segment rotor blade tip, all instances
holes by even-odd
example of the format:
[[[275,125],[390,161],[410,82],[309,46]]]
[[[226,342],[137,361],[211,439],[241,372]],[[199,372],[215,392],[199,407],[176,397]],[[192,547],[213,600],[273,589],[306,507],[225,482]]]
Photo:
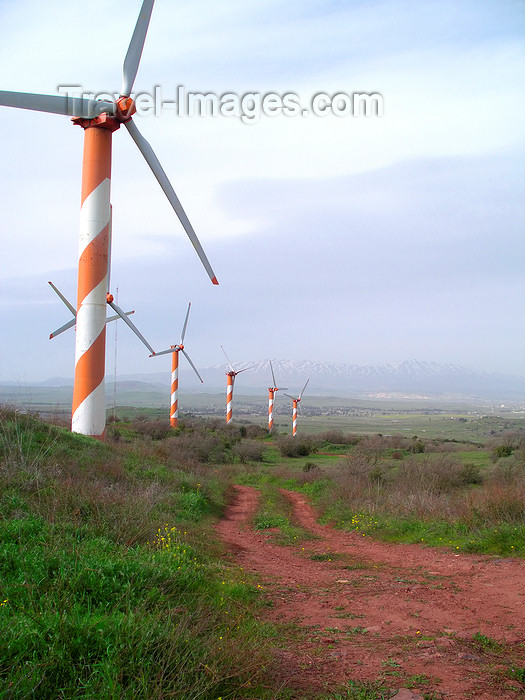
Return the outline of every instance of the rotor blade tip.
[[[212,279],[212,283],[215,285],[219,285],[219,283],[216,277],[214,276]]]

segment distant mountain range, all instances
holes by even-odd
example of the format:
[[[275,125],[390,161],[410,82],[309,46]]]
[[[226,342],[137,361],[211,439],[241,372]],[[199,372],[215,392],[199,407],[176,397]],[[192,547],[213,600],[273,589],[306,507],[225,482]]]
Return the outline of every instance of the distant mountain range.
[[[525,377],[484,372],[457,366],[452,364],[411,360],[393,364],[371,365],[355,365],[304,360],[305,361],[271,360],[278,386],[287,386],[292,393],[300,391],[307,379],[309,379],[308,392],[315,394],[326,394],[345,396],[356,394],[448,395],[453,394],[472,397],[502,399],[525,399]],[[237,392],[269,387],[272,378],[269,360],[240,363],[236,368],[251,367],[240,375],[235,386]],[[200,372],[207,387],[221,387],[225,384],[224,375],[227,368],[223,365],[204,369]],[[184,376],[189,385],[190,379],[189,370],[185,370]]]
[[[356,365],[311,361],[271,360],[278,386],[287,387],[290,393],[299,392],[308,378],[309,382],[307,391],[313,395],[327,395],[344,397],[367,396],[380,398],[399,397],[440,398],[451,396],[499,400],[525,400],[525,377],[479,371],[446,363],[412,360],[393,364],[371,365]],[[228,368],[225,364],[206,368],[198,368],[205,384],[201,384],[182,358],[180,373],[181,389],[187,392],[221,393],[225,387],[225,373]],[[235,369],[250,368],[238,377],[235,384],[235,391],[239,394],[255,394],[273,384],[269,360],[235,363]],[[165,394],[169,386],[170,376],[169,371],[149,374],[123,375],[118,378],[119,390],[159,392]],[[72,379],[54,378],[41,382],[33,382],[34,386],[48,387],[71,386]],[[13,382],[0,382],[6,388]]]

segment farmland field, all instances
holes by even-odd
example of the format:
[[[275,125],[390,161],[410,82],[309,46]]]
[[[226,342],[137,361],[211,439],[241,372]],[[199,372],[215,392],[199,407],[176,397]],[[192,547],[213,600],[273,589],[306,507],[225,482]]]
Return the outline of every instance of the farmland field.
[[[481,441],[502,430],[512,430],[525,424],[525,406],[518,403],[504,405],[457,398],[449,399],[393,398],[342,398],[311,395],[305,397],[299,407],[298,427],[301,433],[312,434],[334,429],[361,434],[398,434],[410,436],[416,435],[429,438]],[[72,393],[71,387],[9,387],[0,385],[0,402],[27,411],[68,419]],[[157,419],[166,417],[169,413],[168,396],[159,391],[119,390],[116,403],[113,407],[113,392],[110,384],[107,388],[108,414],[131,420],[139,415]],[[179,399],[181,415],[208,417],[225,417],[225,399],[223,394],[210,393],[182,394]],[[265,426],[267,419],[267,395],[234,395],[234,421],[241,423],[248,422]],[[279,395],[275,405],[274,424],[276,431],[286,433],[291,430],[291,402],[285,397]]]

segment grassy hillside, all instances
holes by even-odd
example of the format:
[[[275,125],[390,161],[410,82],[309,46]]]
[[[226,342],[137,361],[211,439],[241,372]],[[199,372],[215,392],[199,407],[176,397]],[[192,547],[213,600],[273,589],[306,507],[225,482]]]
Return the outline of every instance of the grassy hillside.
[[[133,430],[116,444],[104,444],[44,423],[35,418],[3,410],[0,419],[1,488],[0,493],[0,697],[28,697],[183,698],[233,696],[245,685],[256,688],[268,662],[264,640],[272,631],[255,624],[251,610],[257,599],[257,588],[240,573],[223,565],[209,544],[210,524],[221,513],[229,481],[227,474],[193,461],[188,467],[167,449],[157,450],[150,439],[137,438]],[[243,690],[243,697],[261,697],[256,691]]]
[[[258,623],[256,610],[263,604],[258,583],[227,563],[212,526],[221,516],[233,482],[255,485],[264,496],[253,526],[274,529],[283,542],[294,544],[299,534],[278,489],[300,490],[314,500],[323,517],[340,527],[380,538],[507,556],[525,556],[525,433],[494,422],[463,437],[437,439],[422,435],[360,435],[335,429],[313,436],[270,436],[257,424],[224,425],[223,420],[184,420],[176,431],[166,421],[141,418],[109,424],[106,442],[99,442],[14,410],[0,409],[0,697],[67,698],[274,698],[277,691],[276,646],[285,643],[285,632]]]

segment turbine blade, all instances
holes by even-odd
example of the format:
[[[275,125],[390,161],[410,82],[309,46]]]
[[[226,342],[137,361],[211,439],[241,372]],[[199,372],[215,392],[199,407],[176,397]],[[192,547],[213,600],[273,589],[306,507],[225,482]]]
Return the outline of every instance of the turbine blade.
[[[223,346],[221,344],[220,346],[227,360],[229,366],[232,372],[234,372],[235,371]]]
[[[246,367],[248,368],[244,368],[240,370],[236,371],[236,374],[238,374],[244,371],[246,371],[252,368],[253,367]]]
[[[117,315],[113,315],[115,316],[107,317],[106,319],[106,323],[108,323],[119,319],[121,317]],[[133,309],[132,311],[125,312],[125,315],[128,316],[134,313],[135,313]]]
[[[181,337],[180,345],[183,345],[185,334],[189,316],[191,306],[191,302],[189,302],[188,307],[187,313],[185,319],[182,332]]]
[[[112,301],[108,301],[108,303],[111,307],[130,328],[137,336],[150,351],[154,355],[156,354],[151,346],[144,337],[119,306]]]
[[[51,339],[62,333],[72,327],[76,324],[76,315],[75,318],[71,320],[50,334],[49,339]]]
[[[153,355],[151,355],[156,357],[158,356],[168,354],[175,352],[177,352],[179,346],[173,346],[168,349],[163,351],[157,352]]]
[[[128,131],[147,162],[177,215],[209,276],[213,284],[218,284],[217,279],[200,243],[165,172],[162,167],[151,146],[146,139],[142,136],[134,122],[130,120],[124,123]]]
[[[195,366],[191,360],[187,352],[183,349],[182,350],[182,351],[184,355],[196,374],[201,382],[202,383],[204,383],[203,380]]]
[[[123,77],[121,89],[121,95],[128,97],[130,96],[137,73],[153,8],[154,0],[144,0],[137,21],[128,49],[123,65]]]
[[[305,389],[309,382],[309,380],[308,378],[299,396],[299,400],[301,399]]]
[[[73,306],[51,281],[48,282],[48,283],[63,302],[73,315],[75,318],[76,316],[76,310]]]
[[[286,393],[284,393],[284,395],[293,400],[296,400],[296,397],[294,397]]]
[[[271,360],[270,361],[270,366],[272,375],[273,383],[273,387],[275,387],[277,386],[276,383],[274,372]]]
[[[62,333],[75,325],[76,321],[76,313],[75,318],[71,320],[49,335],[50,340],[51,339]],[[116,315],[107,318],[105,323],[111,322],[120,318],[120,316]],[[126,316],[130,315],[134,313],[134,311],[125,312]]]
[[[64,115],[74,117],[94,118],[105,112],[112,114],[116,113],[114,103],[90,99],[60,95],[46,95],[31,93],[25,93],[4,91],[0,91],[0,106],[5,106]]]

